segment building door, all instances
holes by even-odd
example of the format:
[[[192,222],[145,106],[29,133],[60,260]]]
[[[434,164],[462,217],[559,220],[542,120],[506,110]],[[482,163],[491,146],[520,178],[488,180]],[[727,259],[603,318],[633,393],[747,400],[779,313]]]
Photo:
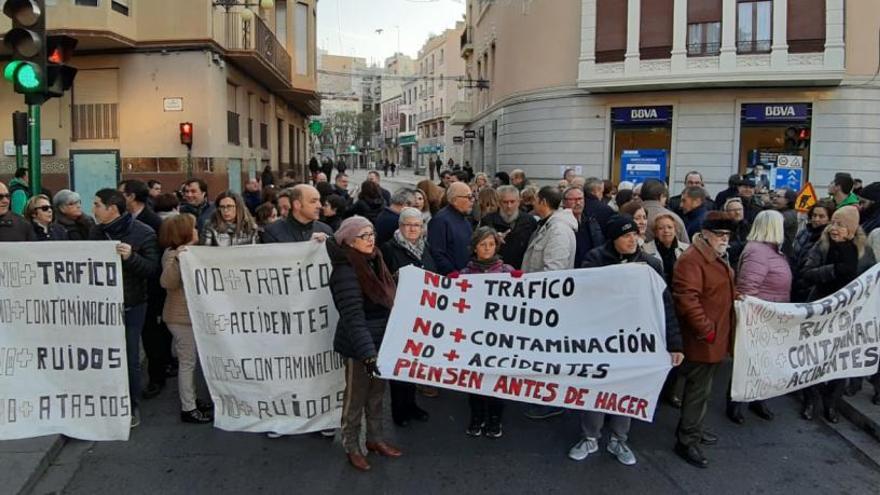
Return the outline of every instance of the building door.
[[[624,107],[611,109],[611,120],[613,136],[612,143],[612,152],[611,175],[613,182],[626,181],[640,184],[647,179],[657,179],[668,183],[670,166],[673,108],[669,106],[647,106],[645,107]]]
[[[242,191],[241,174],[242,163],[241,159],[234,158],[236,159],[229,159],[227,163],[228,183],[228,190],[241,194]]]
[[[70,150],[70,175],[69,180],[71,189],[79,193],[82,199],[82,209],[87,215],[92,215],[92,202],[96,192],[105,188],[111,188],[115,189],[120,181],[120,162],[118,150]]]
[[[252,159],[248,161],[248,180],[257,179],[257,168],[258,164],[257,159]]]

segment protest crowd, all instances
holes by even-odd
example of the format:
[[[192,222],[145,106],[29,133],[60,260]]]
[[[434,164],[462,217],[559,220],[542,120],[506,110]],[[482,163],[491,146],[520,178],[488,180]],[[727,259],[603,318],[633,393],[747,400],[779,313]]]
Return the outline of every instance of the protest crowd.
[[[415,421],[430,421],[425,399],[442,393],[435,388],[382,378],[376,361],[394,301],[400,269],[411,265],[454,279],[467,274],[523,274],[634,263],[649,265],[667,284],[662,303],[665,313],[666,348],[673,368],[664,385],[663,399],[681,412],[674,450],[684,461],[704,469],[710,463],[703,449],[719,441],[703,424],[712,387],[728,388],[730,383],[715,383],[715,376],[731,355],[735,330],[734,301],[749,296],[778,303],[815,301],[843,288],[880,259],[880,181],[864,186],[848,173],[838,173],[828,187],[828,196],[800,215],[796,209],[797,190],[768,190],[759,173],[731,176],[727,188],[710,199],[698,170],[688,173],[677,195],[661,180],[649,179],[639,184],[580,177],[570,168],[558,184],[536,187],[521,169],[489,176],[466,167],[439,171],[440,183],[423,180],[414,187],[391,192],[382,187],[380,173],[372,170],[367,181],[353,187],[345,170],[312,160],[310,184],[275,178],[270,170],[246,183],[243,194],[230,191],[212,194],[204,181],[193,177],[169,193],[159,181],[127,180],[88,199],[68,189],[30,197],[26,188],[0,185],[0,242],[116,240],[124,280],[125,334],[133,428],[139,424],[138,403],[159,396],[170,378],[178,381],[181,421],[199,424],[213,421],[213,403],[199,394],[202,375],[178,257],[193,245],[224,247],[269,243],[324,242],[333,265],[330,288],[339,316],[333,347],[345,362],[345,388],[341,432],[343,447],[353,468],[368,471],[367,451],[393,458],[403,453],[385,440],[382,429],[385,383],[389,384],[392,420],[398,428]],[[607,430],[606,450],[624,465],[636,465],[638,457],[629,446],[630,417],[584,410],[567,456],[580,462],[598,451],[603,430]],[[802,419],[839,422],[839,400],[863,387],[863,378],[834,380],[802,390]],[[470,422],[461,429],[470,437],[500,438],[503,433],[504,399],[468,393]],[[775,413],[762,401],[739,403],[728,400],[726,416],[737,425],[751,421],[748,412],[764,421],[773,421]],[[534,405],[525,414],[538,421],[565,413],[564,408]],[[873,402],[880,407],[880,374],[867,378],[874,390]],[[146,377],[141,378],[141,344],[146,357]],[[82,201],[91,201],[93,217],[83,213]],[[359,444],[365,428],[366,452]]]

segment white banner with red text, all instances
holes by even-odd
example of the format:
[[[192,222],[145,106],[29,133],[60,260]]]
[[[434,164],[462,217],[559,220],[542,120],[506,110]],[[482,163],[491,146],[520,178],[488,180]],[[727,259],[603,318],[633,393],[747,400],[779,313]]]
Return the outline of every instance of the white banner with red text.
[[[735,335],[733,379],[731,392],[733,400],[744,402],[772,398],[835,379],[869,376],[877,373],[880,351],[880,264],[875,266],[832,295],[813,302],[784,304],[768,302],[749,297],[736,303],[737,326]]]
[[[0,262],[0,440],[25,438],[56,434],[87,440],[127,440],[129,436],[131,407],[128,387],[121,260],[115,249],[116,242],[61,242],[2,243],[3,258]]]
[[[338,318],[329,287],[331,265],[324,243],[307,242],[223,248],[213,247],[191,247],[180,255],[182,276],[201,363],[215,406],[215,426],[226,431],[272,432],[282,434],[297,434],[335,428],[340,426],[344,384],[344,365],[341,356],[334,352],[332,344]]]
[[[599,268],[527,274],[517,279],[508,274],[462,275],[452,280],[411,266],[401,270],[395,304],[379,354],[379,368],[384,378],[525,402],[629,416],[651,422],[660,390],[672,363],[665,344],[665,324],[662,293],[666,285],[655,271],[644,265],[631,264]]]

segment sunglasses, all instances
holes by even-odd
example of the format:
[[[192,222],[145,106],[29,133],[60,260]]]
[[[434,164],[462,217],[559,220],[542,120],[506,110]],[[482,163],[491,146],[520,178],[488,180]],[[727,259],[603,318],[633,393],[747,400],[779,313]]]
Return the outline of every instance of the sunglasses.
[[[37,210],[47,212],[52,210],[52,207],[49,205],[45,205],[41,206],[38,206],[33,209]]]
[[[7,199],[8,199],[12,196],[10,194],[6,193],[0,193],[0,200]]]

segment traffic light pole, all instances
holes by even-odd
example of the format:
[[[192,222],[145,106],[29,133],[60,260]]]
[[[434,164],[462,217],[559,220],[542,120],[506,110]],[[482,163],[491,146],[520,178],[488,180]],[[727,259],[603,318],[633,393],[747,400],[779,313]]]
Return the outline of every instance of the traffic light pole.
[[[40,105],[31,104],[28,108],[28,129],[29,133],[28,146],[29,172],[28,176],[32,194],[34,196],[40,194],[42,190],[41,185],[41,175],[40,130]]]
[[[16,168],[17,170],[25,167],[24,161],[23,148],[20,144],[15,146],[16,158]]]

